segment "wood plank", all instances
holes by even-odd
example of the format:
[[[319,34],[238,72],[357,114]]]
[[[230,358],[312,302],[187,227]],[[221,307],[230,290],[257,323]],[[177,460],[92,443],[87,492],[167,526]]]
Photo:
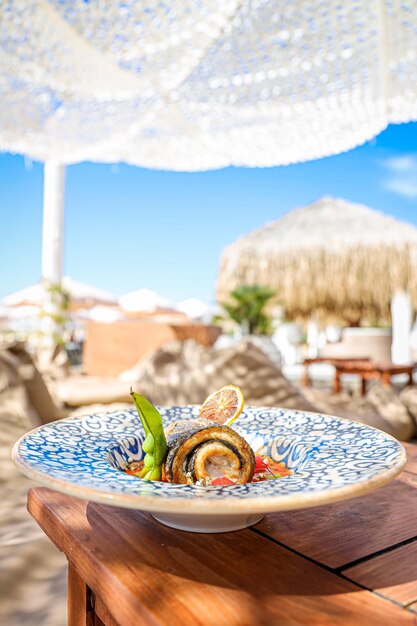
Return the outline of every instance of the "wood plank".
[[[384,487],[358,498],[326,506],[267,515],[255,528],[264,534],[321,563],[333,568],[339,568],[384,549],[417,536],[417,476],[404,471],[399,477]]]
[[[105,624],[105,626],[120,626],[116,621],[113,616],[110,612],[108,608],[100,598],[96,597],[95,599],[96,624],[93,626],[100,626],[101,624]]]
[[[85,626],[89,623],[92,626],[92,622],[87,620],[87,587],[83,579],[79,575],[72,565],[69,562],[68,569],[68,626]]]
[[[351,580],[379,593],[400,603],[407,604],[417,599],[417,540],[379,556],[366,561],[354,567],[343,570],[343,574]]]
[[[404,609],[355,585],[248,530],[217,535],[199,535],[177,531],[163,526],[144,513],[88,503],[40,487],[29,492],[29,511],[66,554],[70,554],[71,560],[97,597],[104,598],[109,609],[121,626],[139,623],[143,626],[259,626],[372,626],[415,626],[415,617]]]
[[[414,443],[409,443],[403,442],[407,452],[407,462],[405,467],[405,471],[417,474],[417,445]]]
[[[109,616],[110,621],[106,621],[105,623],[97,616],[99,615],[94,615],[94,624],[93,622],[92,626],[114,626],[115,622],[112,619],[110,615]]]

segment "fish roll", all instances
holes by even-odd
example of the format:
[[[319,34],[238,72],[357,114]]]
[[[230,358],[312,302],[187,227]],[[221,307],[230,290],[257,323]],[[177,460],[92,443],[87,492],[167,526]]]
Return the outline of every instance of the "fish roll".
[[[255,467],[255,454],[245,439],[232,429],[226,426],[220,426],[213,421],[202,419],[187,419],[172,424],[165,429],[165,434],[167,442],[167,454],[165,462],[165,472],[168,481],[181,484],[194,484],[198,482],[209,485],[212,480],[221,477],[226,477],[238,484],[250,482],[253,476]]]

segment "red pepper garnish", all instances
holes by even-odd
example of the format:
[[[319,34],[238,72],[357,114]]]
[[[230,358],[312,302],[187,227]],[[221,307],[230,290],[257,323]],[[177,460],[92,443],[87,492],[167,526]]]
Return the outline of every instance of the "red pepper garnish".
[[[265,462],[262,456],[257,455],[255,458],[255,467],[254,471],[255,473],[268,471],[267,470],[268,465]]]
[[[233,481],[226,477],[220,477],[213,480],[212,480],[211,484],[214,486],[225,485],[231,485],[235,484]]]

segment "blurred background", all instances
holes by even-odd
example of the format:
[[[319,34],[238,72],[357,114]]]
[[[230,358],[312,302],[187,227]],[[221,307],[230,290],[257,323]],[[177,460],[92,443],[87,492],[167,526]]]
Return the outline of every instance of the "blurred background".
[[[14,468],[9,452],[16,439],[34,426],[71,415],[130,407],[130,385],[157,404],[201,403],[209,393],[227,382],[241,385],[247,404],[289,407],[331,413],[374,425],[405,441],[415,438],[417,419],[414,367],[417,356],[417,43],[417,7],[411,2],[360,0],[351,3],[232,0],[223,3],[195,0],[162,5],[157,2],[7,1],[0,5],[0,483],[0,622],[8,625],[59,626],[66,624],[66,563],[26,513],[26,493],[31,483]]]

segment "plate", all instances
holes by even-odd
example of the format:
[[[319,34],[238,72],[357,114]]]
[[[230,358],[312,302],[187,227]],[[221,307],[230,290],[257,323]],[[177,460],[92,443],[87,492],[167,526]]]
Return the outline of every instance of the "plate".
[[[328,415],[275,408],[247,408],[233,425],[234,429],[246,439],[257,453],[265,453],[287,465],[294,472],[285,478],[241,485],[208,487],[145,481],[122,472],[129,459],[138,460],[142,458],[143,429],[136,411],[116,411],[63,419],[40,427],[26,434],[15,444],[12,455],[15,462],[26,475],[46,486],[73,496],[101,503],[151,512],[158,521],[175,528],[197,532],[221,532],[240,529],[256,523],[268,512],[296,509],[321,505],[362,495],[387,483],[400,472],[406,461],[406,454],[402,445],[391,436],[370,426]],[[198,416],[199,406],[159,407],[165,425],[178,420]]]

